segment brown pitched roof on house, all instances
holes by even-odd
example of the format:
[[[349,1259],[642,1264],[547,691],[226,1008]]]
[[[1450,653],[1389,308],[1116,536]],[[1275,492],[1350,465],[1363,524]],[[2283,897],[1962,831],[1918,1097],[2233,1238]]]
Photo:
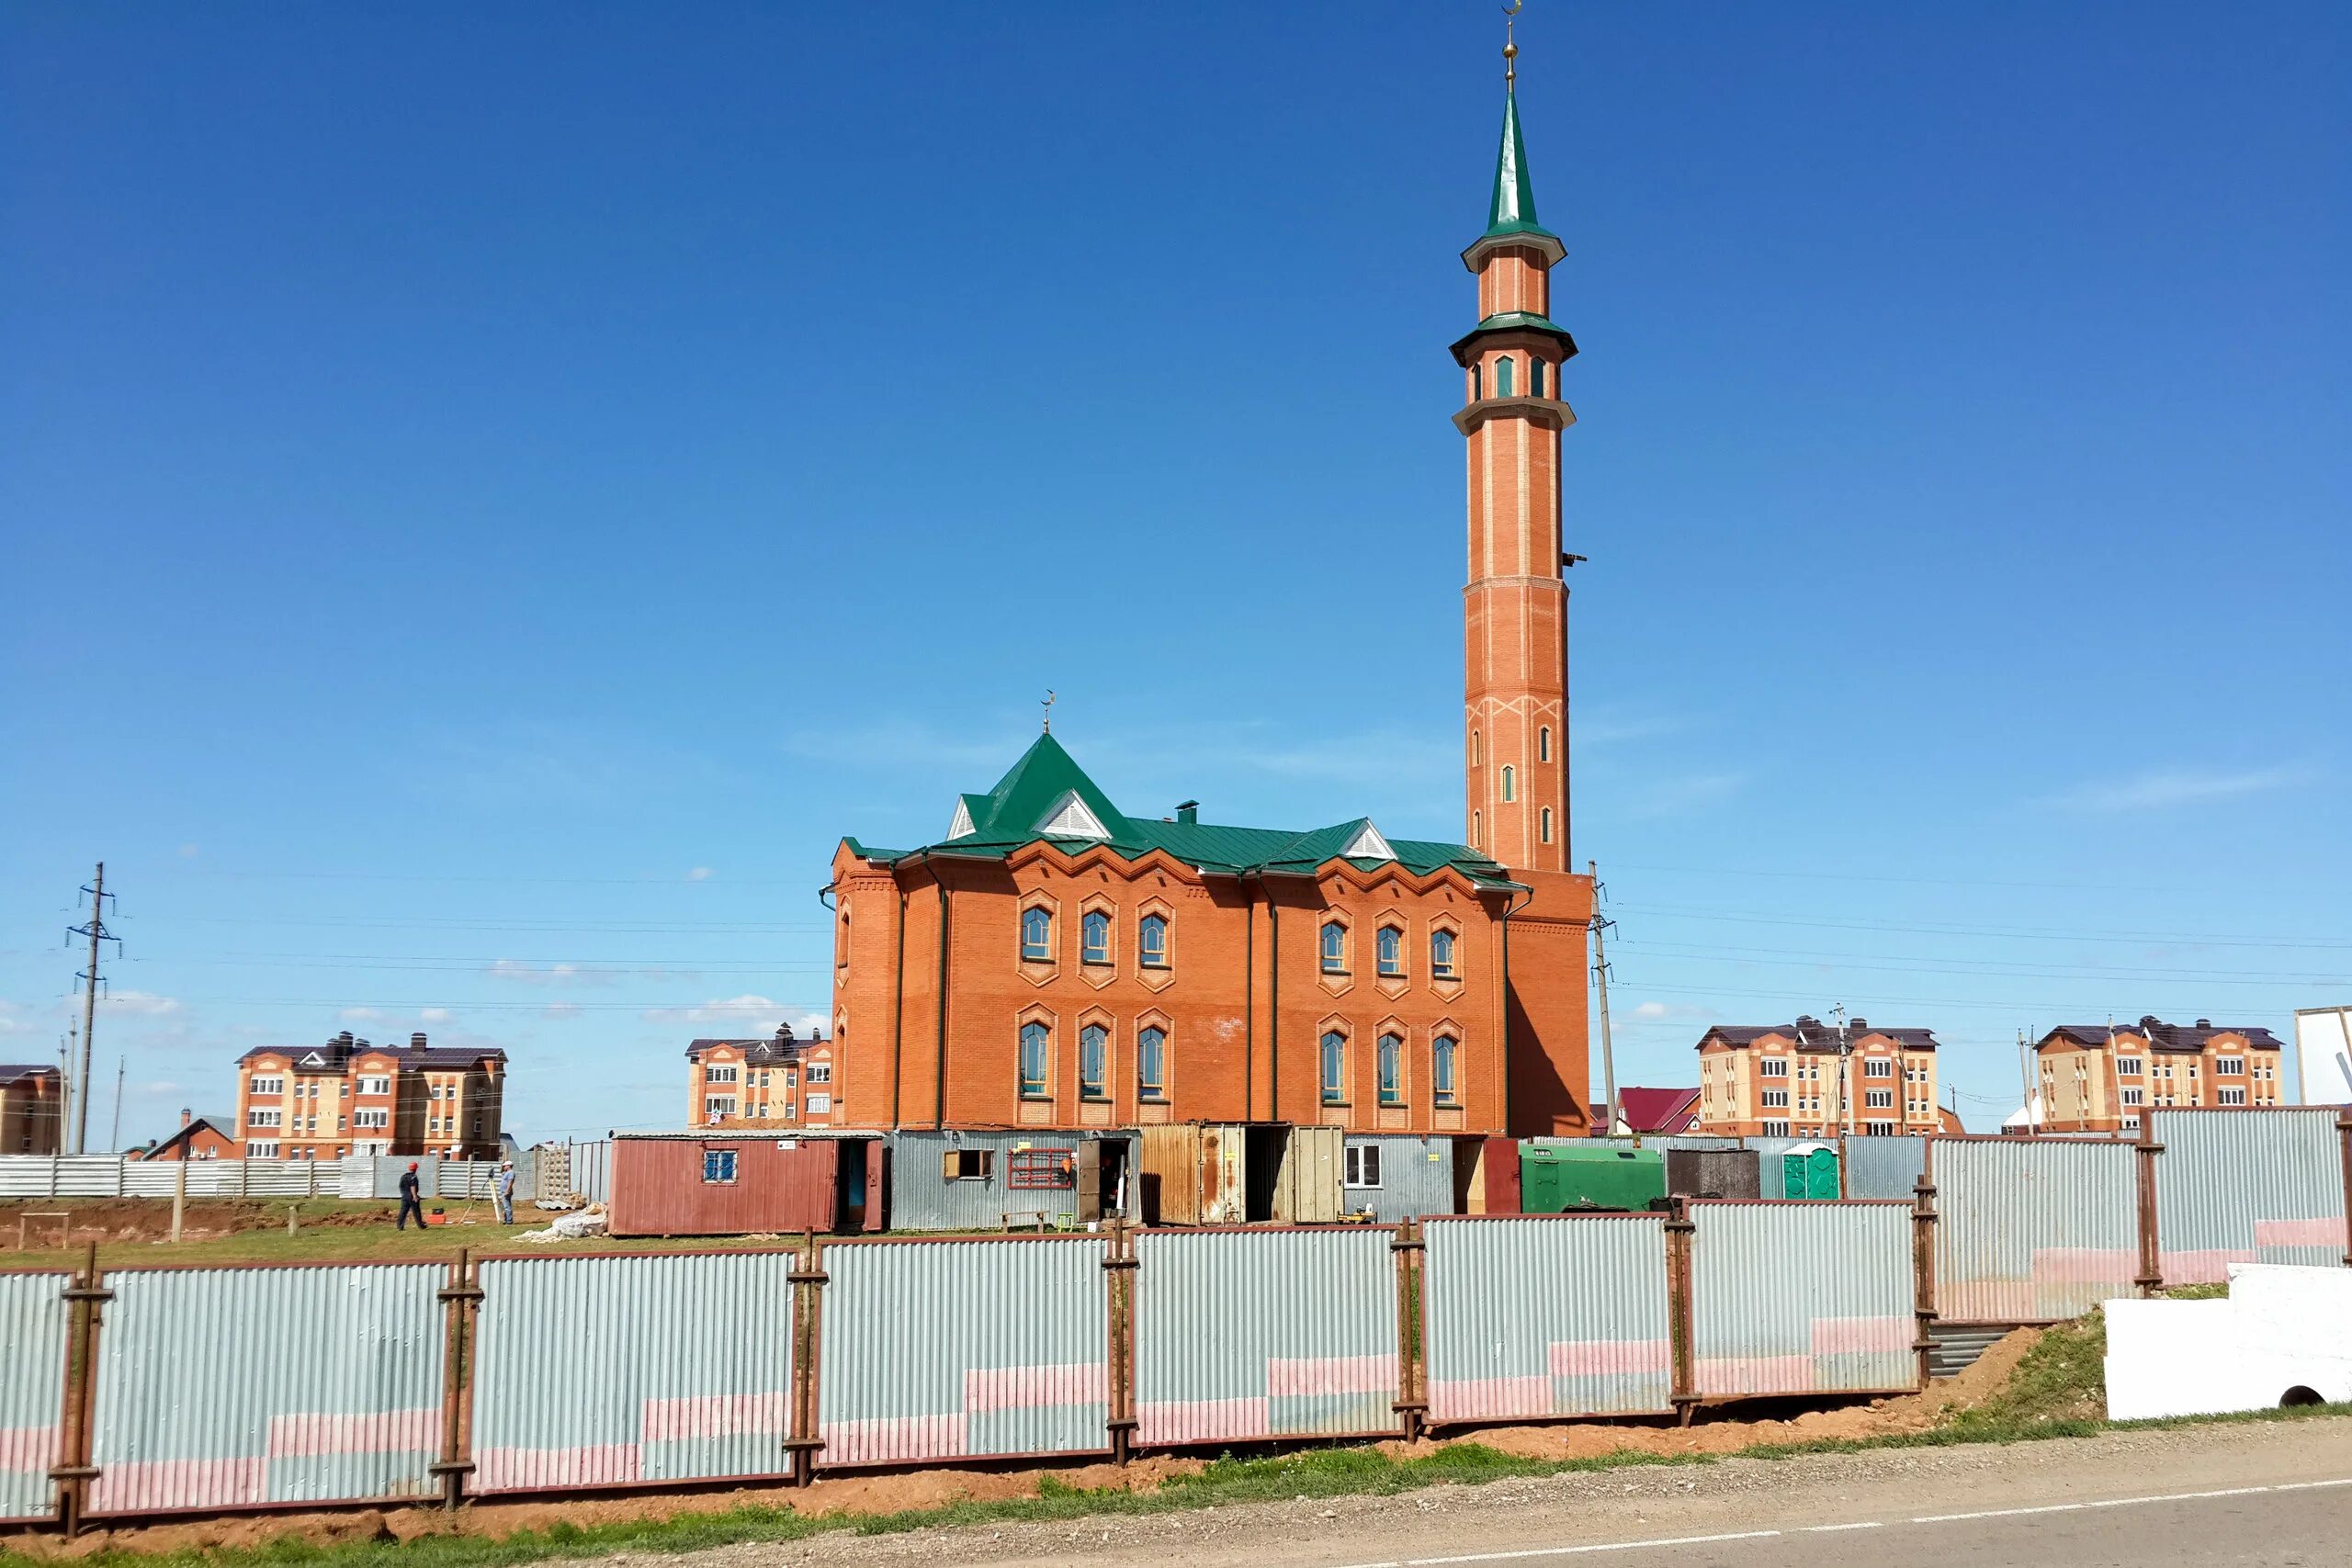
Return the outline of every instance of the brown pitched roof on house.
[[[413,1034],[406,1044],[390,1041],[379,1046],[345,1032],[315,1046],[265,1045],[249,1050],[238,1058],[242,1064],[265,1055],[285,1056],[292,1072],[345,1071],[353,1058],[363,1054],[381,1054],[404,1064],[440,1068],[466,1067],[485,1060],[506,1061],[506,1053],[500,1047],[431,1047],[423,1033]],[[317,1066],[304,1066],[313,1055],[320,1059]]]
[[[1764,1026],[1715,1026],[1699,1042],[1702,1047],[1710,1038],[1718,1038],[1734,1046],[1750,1046],[1762,1038],[1776,1036],[1792,1041],[1803,1052],[1836,1054],[1838,1047],[1838,1026],[1804,1014],[1789,1024]],[[1849,1021],[1849,1039],[1856,1043],[1871,1037],[1884,1038],[1905,1049],[1933,1051],[1939,1045],[1930,1030],[1920,1028],[1894,1028],[1871,1025],[1866,1019],[1858,1018]]]
[[[2112,1034],[2145,1038],[2152,1050],[2198,1053],[2220,1034],[2242,1036],[2250,1047],[2259,1049],[2283,1049],[2284,1043],[2262,1026],[2213,1025],[2210,1020],[2199,1019],[2190,1025],[2168,1025],[2150,1014],[2134,1022],[2108,1025],[2056,1025],[2044,1035],[2042,1043],[2060,1036],[2086,1045],[2103,1046]]]
[[[200,1130],[208,1129],[233,1143],[237,1140],[235,1117],[197,1116],[154,1145],[140,1157],[145,1161],[163,1158],[168,1151],[190,1142]]]
[[[46,1077],[53,1078],[59,1076],[59,1068],[53,1066],[36,1064],[0,1064],[0,1087],[6,1087],[31,1079]]]
[[[697,1058],[707,1051],[722,1046],[738,1048],[750,1055],[790,1055],[804,1048],[827,1043],[820,1031],[805,1039],[780,1041],[774,1037],[747,1038],[698,1038],[691,1041],[684,1054],[689,1060]]]

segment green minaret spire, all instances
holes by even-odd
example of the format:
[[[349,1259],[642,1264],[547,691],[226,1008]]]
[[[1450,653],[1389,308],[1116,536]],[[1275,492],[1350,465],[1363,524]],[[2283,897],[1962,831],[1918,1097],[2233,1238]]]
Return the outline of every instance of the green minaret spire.
[[[1506,108],[1487,234],[1487,238],[1521,234],[1557,238],[1538,223],[1514,88],[1507,91]]]

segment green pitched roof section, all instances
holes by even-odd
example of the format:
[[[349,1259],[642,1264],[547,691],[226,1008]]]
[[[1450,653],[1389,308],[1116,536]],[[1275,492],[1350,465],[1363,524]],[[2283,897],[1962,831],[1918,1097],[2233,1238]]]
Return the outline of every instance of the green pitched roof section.
[[[1469,333],[1451,345],[1451,351],[1458,363],[1467,365],[1470,347],[1489,334],[1507,332],[1532,333],[1549,337],[1558,343],[1564,350],[1563,358],[1573,357],[1578,351],[1572,335],[1566,330],[1541,314],[1526,311],[1505,311],[1484,318]]]
[[[1043,735],[987,795],[960,795],[952,811],[949,836],[912,850],[884,850],[845,840],[861,858],[886,864],[925,854],[1001,860],[1024,845],[1046,840],[1073,851],[1099,841],[1131,862],[1157,849],[1203,872],[1308,875],[1340,858],[1365,869],[1392,861],[1419,875],[1453,865],[1482,890],[1516,887],[1504,867],[1464,845],[1388,839],[1366,818],[1305,832],[1131,818],[1121,812],[1050,734]]]
[[[1524,234],[1556,239],[1538,222],[1514,91],[1508,96],[1487,237],[1493,238]]]

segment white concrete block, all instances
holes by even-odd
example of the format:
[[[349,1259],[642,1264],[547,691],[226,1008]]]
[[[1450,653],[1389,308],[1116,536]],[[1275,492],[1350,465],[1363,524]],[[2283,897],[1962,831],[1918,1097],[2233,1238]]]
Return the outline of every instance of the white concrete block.
[[[2271,1408],[2312,1394],[2331,1402],[2352,1401],[2352,1270],[2278,1265],[2234,1265],[2231,1270],[2231,1297],[2190,1302],[2120,1300],[2106,1303],[2108,1411],[2111,1419],[2138,1419]]]

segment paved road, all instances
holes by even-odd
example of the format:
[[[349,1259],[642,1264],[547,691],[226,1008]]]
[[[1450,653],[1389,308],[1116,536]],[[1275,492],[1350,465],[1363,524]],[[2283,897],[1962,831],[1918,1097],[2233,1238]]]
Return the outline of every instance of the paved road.
[[[1370,1498],[1308,1500],[1193,1513],[725,1548],[668,1562],[705,1568],[782,1568],[800,1564],[1010,1564],[1134,1568],[2340,1568],[2352,1562],[2352,1417],[2295,1423],[2131,1432],[2013,1446],[1901,1450],[1584,1473]]]

